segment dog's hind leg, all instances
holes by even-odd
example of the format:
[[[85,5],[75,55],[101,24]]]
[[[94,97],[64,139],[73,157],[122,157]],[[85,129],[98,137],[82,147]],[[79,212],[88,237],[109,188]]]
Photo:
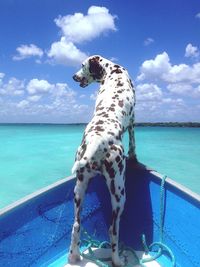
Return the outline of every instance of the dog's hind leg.
[[[119,161],[114,163],[110,161],[110,170],[106,170],[105,169],[104,174],[111,198],[112,210],[112,218],[111,225],[109,230],[110,238],[112,253],[112,261],[113,267],[120,267],[124,265],[123,261],[120,259],[119,254],[119,228],[120,218],[123,211],[126,197],[125,196],[125,181],[124,177],[125,163],[125,159],[120,159],[120,155],[115,158],[120,160]],[[112,174],[112,167],[115,173],[115,176],[113,177],[109,174]],[[117,166],[120,166],[120,169],[117,168]]]
[[[84,167],[80,168],[82,169],[76,171],[77,181],[74,190],[74,210],[75,216],[71,237],[71,243],[68,258],[69,263],[73,264],[78,261],[80,260],[80,252],[79,248],[80,244],[80,235],[81,221],[80,216],[82,205],[86,190],[87,190],[88,182],[91,177],[87,171],[85,170],[84,172]]]

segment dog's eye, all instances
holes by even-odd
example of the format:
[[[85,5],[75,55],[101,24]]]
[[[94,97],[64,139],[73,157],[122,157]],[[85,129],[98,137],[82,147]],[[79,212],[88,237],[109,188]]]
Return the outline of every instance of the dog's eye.
[[[84,68],[84,66],[86,65],[82,64],[82,68]]]

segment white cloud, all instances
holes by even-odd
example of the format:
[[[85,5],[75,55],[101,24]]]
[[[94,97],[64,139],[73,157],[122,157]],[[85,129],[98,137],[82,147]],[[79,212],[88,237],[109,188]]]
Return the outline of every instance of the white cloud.
[[[56,24],[61,30],[61,37],[59,41],[52,42],[50,49],[46,50],[45,52],[40,48],[33,44],[27,45],[21,45],[16,48],[17,54],[13,56],[13,60],[17,61],[32,57],[36,57],[35,63],[42,64],[41,58],[45,55],[49,58],[45,61],[51,64],[61,64],[69,66],[77,66],[88,57],[87,53],[81,51],[77,46],[77,44],[90,41],[100,36],[100,35],[108,33],[110,31],[116,31],[115,20],[117,16],[110,14],[109,10],[105,7],[95,6],[91,6],[88,10],[86,15],[80,13],[76,13],[64,16],[60,16],[54,20]]]
[[[155,59],[148,60],[144,61],[141,67],[140,68],[140,74],[137,78],[138,81],[142,81],[147,79],[156,80],[162,78],[163,73],[168,73],[170,69],[170,60],[168,54],[165,52],[163,52],[163,53],[156,56]]]
[[[78,97],[81,98],[85,98],[87,96],[84,94],[82,94]]]
[[[3,78],[5,77],[5,74],[0,72],[0,89],[1,91],[1,86],[3,82]]]
[[[118,62],[118,58],[114,57],[109,58],[109,60],[113,62]]]
[[[178,94],[181,95],[187,95],[191,93],[192,93],[193,88],[191,84],[183,83],[173,83],[175,84],[171,84],[167,85],[167,89],[172,93]]]
[[[26,82],[25,81],[21,81],[15,78],[10,78],[7,83],[3,82],[0,88],[0,122],[17,122],[15,121],[24,122],[64,122],[68,123],[73,122],[87,122],[90,117],[92,113],[92,107],[87,105],[83,105],[79,102],[80,98],[78,97],[76,92],[69,87],[66,83],[51,83],[46,80],[40,80],[36,78]],[[16,94],[17,89],[23,89],[24,94]],[[1,90],[4,90],[2,94]]]
[[[195,17],[199,19],[200,19],[200,13],[197,13]]]
[[[23,100],[19,102],[19,104],[18,102],[16,106],[23,109],[29,105],[29,101],[27,100]]]
[[[138,84],[136,88],[137,97],[137,101],[156,101],[161,99],[162,97],[162,92],[161,88],[160,88],[155,84],[149,83],[151,84],[145,83],[143,84]]]
[[[150,44],[154,43],[154,39],[149,37],[144,41],[144,45],[147,46],[152,45]]]
[[[156,56],[155,59],[148,60],[144,61],[144,62],[140,68],[140,73],[137,78],[138,81],[142,81],[146,80],[151,81],[157,81],[157,82],[161,81],[171,83],[181,83],[185,82],[194,83],[199,83],[200,81],[200,62],[198,62],[192,65],[191,66],[186,64],[172,65],[170,61],[170,59],[167,53],[163,51],[163,53]]]
[[[175,65],[171,66],[171,67],[168,74],[167,72],[163,77],[165,81],[174,83],[181,82],[188,82],[192,84],[199,83],[200,81],[200,63],[196,63],[190,66],[185,64]]]
[[[162,101],[163,103],[169,105],[169,104],[173,105],[177,107],[177,105],[182,106],[184,105],[184,103],[183,99],[179,98],[173,98],[167,97],[169,98],[163,98]]]
[[[41,58],[42,57],[44,53],[43,53],[42,49],[33,44],[29,44],[31,45],[22,45],[16,48],[16,49],[18,53],[17,55],[13,56],[13,60],[21,60],[32,57],[37,57]]]
[[[5,75],[4,73],[0,73],[0,79],[3,79]]]
[[[24,93],[25,86],[24,85],[24,81],[19,80],[13,77],[9,79],[7,83],[3,83],[2,79],[1,81],[0,79],[0,94],[3,95],[9,95],[16,96],[23,95]],[[4,77],[4,75],[1,76]]]
[[[61,64],[70,66],[74,66],[78,65],[82,62],[87,58],[87,55],[79,50],[72,42],[68,41],[67,41],[65,37],[62,37],[60,41],[56,42],[54,42],[51,46],[51,48],[48,53],[48,57],[52,60],[49,62],[56,64]]]
[[[94,101],[96,101],[97,96],[98,94],[98,90],[95,91],[95,92],[90,95],[90,99]]]
[[[37,102],[41,99],[42,95],[33,95],[31,96],[30,96],[26,99],[29,99],[27,100],[33,102]]]
[[[53,89],[54,85],[50,84],[48,81],[44,80],[33,79],[31,80],[30,81],[27,86],[27,90],[29,93],[29,94],[46,93]]]
[[[49,63],[58,64],[62,64],[70,66],[74,66],[78,65],[88,57],[88,55],[80,50],[76,45],[86,41],[90,41],[109,31],[116,31],[115,22],[116,16],[111,15],[106,7],[92,6],[88,10],[87,15],[80,13],[76,13],[72,15],[60,16],[54,20],[56,24],[61,30],[62,36],[60,41],[53,42],[50,49],[47,53],[47,56],[50,58]]]
[[[171,63],[169,55],[164,51],[162,54],[158,54],[154,59],[144,61],[140,68],[140,72],[137,78],[137,83],[140,82],[136,87],[136,98],[137,102],[136,107],[136,117],[137,121],[199,121],[200,116],[198,107],[200,96],[200,62],[193,64],[187,64],[183,63],[175,65]]]
[[[198,58],[200,54],[199,51],[198,47],[194,46],[190,43],[186,46],[185,53],[185,57],[187,57]]]
[[[56,19],[55,20],[56,25],[61,28],[62,32],[62,33],[65,37],[67,41],[69,41],[73,43],[81,43],[84,41],[89,41],[93,39],[110,30],[112,31],[116,31],[115,22],[115,18],[117,17],[110,14],[108,9],[104,7],[95,6],[91,6],[88,10],[88,11],[87,15],[83,15],[82,13],[75,13],[74,15],[60,16]]]

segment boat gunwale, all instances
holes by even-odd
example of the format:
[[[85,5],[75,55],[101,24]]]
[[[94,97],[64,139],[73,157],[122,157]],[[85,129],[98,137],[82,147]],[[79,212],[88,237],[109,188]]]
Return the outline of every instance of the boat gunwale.
[[[49,192],[71,180],[75,179],[75,176],[67,176],[67,177],[57,181],[47,186],[43,187],[42,188],[37,190],[32,193],[31,193],[8,205],[1,209],[0,210],[0,217],[8,213],[16,208],[17,208],[25,204],[25,203],[30,201],[40,196],[45,194],[45,193]]]
[[[195,205],[197,204],[200,208],[200,195],[191,190],[187,187],[179,183],[167,176],[166,181],[166,185],[169,186],[176,191],[177,194],[180,194],[185,196],[186,198],[185,199],[191,202]],[[152,169],[148,167],[145,168],[149,171],[150,171],[150,173],[154,175],[154,180],[157,180],[158,183],[158,180],[160,185],[164,175],[155,170]]]

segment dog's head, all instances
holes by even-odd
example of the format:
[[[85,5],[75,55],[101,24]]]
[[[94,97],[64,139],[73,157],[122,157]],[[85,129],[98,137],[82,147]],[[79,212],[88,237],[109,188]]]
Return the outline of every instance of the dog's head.
[[[88,58],[82,63],[82,67],[73,77],[73,79],[77,82],[79,82],[81,87],[85,87],[89,85],[91,83],[95,81],[97,82],[101,82],[103,78],[105,71],[103,65],[103,58],[100,56],[92,56]]]

